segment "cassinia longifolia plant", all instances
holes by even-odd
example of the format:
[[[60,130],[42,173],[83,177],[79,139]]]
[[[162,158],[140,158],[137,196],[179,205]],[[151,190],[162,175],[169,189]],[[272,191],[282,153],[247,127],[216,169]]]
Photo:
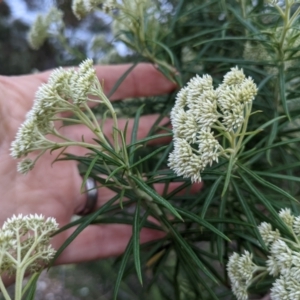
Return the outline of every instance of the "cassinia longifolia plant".
[[[32,275],[32,279],[37,276],[42,269],[51,261],[55,254],[55,251],[50,244],[50,237],[58,228],[58,224],[54,218],[46,218],[41,215],[24,215],[26,216],[20,215],[16,216],[14,215],[5,221],[0,231],[0,275],[3,276],[15,277],[15,292],[14,299],[19,300],[23,299],[32,282],[28,280],[28,284],[24,287],[23,284],[23,280],[26,273],[36,274]],[[10,300],[11,298],[6,289],[0,276],[0,290],[5,300]]]
[[[50,76],[48,82],[37,91],[33,107],[18,132],[11,148],[12,157],[20,159],[18,170],[25,174],[33,168],[37,160],[47,151],[57,155],[57,159],[77,160],[84,179],[92,176],[100,185],[112,190],[116,195],[95,212],[71,223],[61,230],[80,224],[82,229],[89,224],[123,223],[132,225],[132,237],[118,263],[119,268],[116,276],[108,279],[116,284],[110,298],[122,300],[127,291],[121,283],[134,280],[129,275],[133,270],[142,286],[132,291],[136,299],[174,299],[178,300],[221,299],[300,299],[300,190],[299,186],[300,148],[300,1],[292,0],[273,1],[219,0],[192,1],[175,0],[125,0],[121,1],[73,0],[71,8],[76,18],[84,23],[90,14],[110,16],[113,37],[109,45],[117,41],[126,45],[128,52],[123,59],[132,62],[132,66],[120,79],[110,93],[114,92],[139,61],[151,62],[166,76],[179,85],[176,93],[157,98],[139,100],[144,107],[132,108],[132,102],[126,102],[127,109],[135,112],[131,135],[127,126],[120,130],[117,117],[122,119],[125,109],[118,103],[112,105],[97,77],[91,59],[86,59],[76,68],[57,68]],[[38,17],[27,38],[33,49],[38,49],[48,38],[53,44],[55,37],[73,59],[80,62],[82,57],[66,33],[68,28],[63,24],[64,14],[59,8],[52,8],[48,14]],[[58,121],[61,126],[82,123],[94,133],[94,142],[75,141],[63,136],[55,126]],[[157,113],[158,119],[144,139],[138,141],[137,133],[143,108],[146,113]],[[143,227],[159,229],[165,232],[164,238],[143,245],[139,244],[139,233]],[[89,154],[81,158],[67,153],[70,146],[86,147]],[[112,140],[103,134],[103,124],[111,117]],[[173,138],[172,143],[165,145],[150,143],[162,137]],[[164,184],[165,188],[159,195],[155,190],[156,184]],[[169,116],[171,124],[158,125],[165,116]],[[106,38],[101,37],[99,52],[104,51]],[[179,187],[170,192],[169,185],[175,181]],[[73,117],[62,117],[62,112],[73,112]],[[98,104],[99,108],[91,109],[89,103]],[[67,246],[78,231],[60,249]],[[151,222],[149,216],[154,217],[158,222]],[[55,258],[62,252],[58,249]],[[202,188],[197,185],[201,180]]]

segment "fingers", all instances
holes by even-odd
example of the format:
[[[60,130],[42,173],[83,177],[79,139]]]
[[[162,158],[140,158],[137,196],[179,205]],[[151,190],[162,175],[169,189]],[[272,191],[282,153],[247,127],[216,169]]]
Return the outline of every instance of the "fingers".
[[[110,99],[115,100],[127,98],[132,97],[144,97],[165,94],[170,92],[176,88],[176,84],[170,81],[160,72],[152,64],[146,63],[140,63],[130,72]],[[96,73],[101,83],[102,78],[104,82],[104,89],[105,93],[109,93],[112,89],[121,76],[133,65],[130,64],[122,64],[124,65],[104,66],[96,66]]]
[[[75,263],[110,257],[119,255],[123,253],[132,235],[132,226],[126,225],[112,224],[114,225],[100,225],[102,226],[92,225],[83,230],[79,235],[63,252],[56,261],[56,264],[60,264]],[[165,234],[159,231],[143,228],[141,231],[140,242],[143,243],[156,239],[162,238]],[[68,237],[75,229],[69,229],[67,233]]]

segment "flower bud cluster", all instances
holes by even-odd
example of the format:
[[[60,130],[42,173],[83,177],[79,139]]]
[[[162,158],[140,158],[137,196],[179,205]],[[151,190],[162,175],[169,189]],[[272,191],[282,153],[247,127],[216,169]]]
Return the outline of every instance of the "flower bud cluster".
[[[227,266],[227,271],[232,285],[231,287],[234,294],[239,300],[248,300],[248,295],[247,290],[251,283],[252,278],[257,266],[253,263],[252,259],[252,255],[246,250],[243,255],[240,256],[239,254],[235,253],[230,257]]]
[[[278,229],[276,231],[270,230],[272,226],[264,221],[258,228],[261,235],[264,241],[269,248],[270,254],[266,263],[268,273],[273,276],[279,277],[274,283],[271,289],[271,299],[297,299],[300,295],[300,244],[287,240],[280,236]],[[300,216],[296,217],[290,213],[292,212],[288,207],[279,211],[279,216],[297,239],[300,238]]]
[[[21,214],[17,216],[13,216],[5,222],[0,230],[0,272],[1,274],[5,273],[9,275],[13,275],[17,272],[25,273],[25,269],[30,272],[34,272],[40,270],[54,257],[55,251],[50,244],[50,237],[58,228],[58,224],[54,218],[46,218],[41,215],[28,215],[24,216]]]
[[[266,262],[265,272],[272,276],[277,278],[273,284],[270,295],[272,300],[293,299],[298,299],[300,295],[300,216],[293,216],[289,208],[285,208],[279,212],[279,216],[295,238],[295,241],[282,237],[278,229],[273,230],[272,225],[266,222],[262,222],[258,227],[259,232],[264,242],[268,247],[270,254]],[[254,272],[264,267],[251,269],[250,256],[248,252],[246,253],[243,260],[236,252],[230,258],[227,267],[228,272],[232,285],[232,290],[238,300],[248,299],[247,290],[251,283],[252,276]],[[248,274],[245,270],[245,266],[248,266]],[[242,262],[248,262],[243,265],[242,266]],[[245,259],[247,255],[248,260]]]
[[[33,24],[28,34],[28,41],[31,48],[36,50],[40,48],[53,30],[53,27],[57,27],[55,28],[60,29],[64,26],[63,23],[63,12],[55,7],[52,7],[46,15],[39,14]]]
[[[251,77],[246,78],[242,70],[240,70],[236,67],[231,69],[224,77],[223,83],[216,89],[217,95],[217,103],[222,115],[222,122],[225,127],[227,131],[233,131],[239,128],[243,124],[245,117],[244,110],[246,105],[251,104],[255,97],[257,93],[257,86],[253,81]]]
[[[70,110],[71,106],[81,106],[88,100],[88,96],[96,85],[98,81],[93,66],[92,60],[88,59],[80,63],[78,70],[72,69],[66,70],[62,68],[57,69],[53,71],[49,78],[48,83],[42,85],[36,93],[34,103],[32,109],[28,112],[25,120],[17,132],[16,137],[11,146],[11,156],[15,158],[20,158],[35,150],[46,149],[53,146],[53,142],[46,138],[45,135],[55,133],[53,121],[58,113],[65,111]],[[18,171],[22,173],[26,173],[33,168],[34,162],[27,158],[18,164]]]
[[[218,158],[224,150],[214,135],[216,131],[222,134],[225,132],[234,133],[239,130],[244,122],[245,117],[249,117],[252,103],[257,92],[257,87],[251,78],[246,78],[243,72],[236,67],[231,69],[224,77],[223,83],[216,89],[214,89],[211,75],[196,76],[189,81],[186,87],[182,88],[177,95],[175,105],[171,112],[171,120],[173,128],[174,138],[174,149],[169,158],[169,165],[177,174],[186,177],[191,177],[192,181],[201,181],[200,172],[204,170],[206,166],[218,161]]]

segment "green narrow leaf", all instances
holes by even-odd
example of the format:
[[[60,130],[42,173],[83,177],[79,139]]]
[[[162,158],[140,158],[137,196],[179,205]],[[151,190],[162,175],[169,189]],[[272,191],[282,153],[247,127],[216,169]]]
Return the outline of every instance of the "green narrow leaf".
[[[291,120],[287,103],[286,92],[285,75],[284,64],[281,64],[278,69],[279,69],[279,88],[280,96],[283,108],[285,113],[289,120]]]
[[[179,280],[180,268],[180,262],[178,256],[174,259],[176,260],[174,273],[173,276],[174,287],[174,291],[176,299],[174,300],[180,300],[181,296],[180,289],[181,281]]]
[[[121,191],[120,196],[120,201],[119,199],[120,205],[120,207],[123,211],[123,200],[125,192],[125,191],[124,187]]]
[[[122,258],[121,263],[115,285],[114,290],[114,295],[112,299],[117,300],[117,297],[120,286],[130,254],[131,254],[132,251],[134,255],[134,261],[136,268],[138,276],[139,276],[139,272],[141,277],[140,279],[142,284],[141,264],[140,263],[140,252],[139,235],[140,229],[143,225],[147,219],[148,215],[149,217],[149,212],[147,211],[139,223],[139,211],[140,209],[138,204],[136,209],[134,223],[133,234],[127,246]]]
[[[251,32],[258,35],[259,36],[261,36],[261,34],[260,30],[255,27],[250,23],[249,18],[246,19],[238,12],[232,7],[229,7],[229,9],[234,15],[237,19],[242,25],[243,27],[248,29]]]
[[[155,135],[153,135],[158,129],[162,129],[167,130],[171,137],[173,133],[171,129],[169,128],[164,127],[164,125],[168,125],[169,123],[169,121],[168,120],[165,124],[159,125],[161,121],[162,121],[165,116],[162,112],[161,114],[159,114],[156,120],[152,126],[151,127],[147,135],[147,137],[152,137],[159,136],[159,134]],[[168,74],[166,74],[164,75],[167,77]]]
[[[172,52],[168,46],[163,43],[158,41],[159,40],[151,40],[150,42],[158,45],[165,50],[168,54],[170,58],[171,64],[174,65],[174,56]]]
[[[271,132],[270,132],[267,144],[268,146],[273,144],[274,141],[277,135],[278,130],[278,126],[279,120],[277,120],[272,124],[271,128]],[[271,159],[271,149],[269,149],[266,154],[267,159],[269,163],[271,166],[273,165]],[[275,111],[273,120],[276,119],[277,119],[278,113],[276,109]]]
[[[272,145],[261,148],[255,151],[253,151],[253,149],[250,150],[242,153],[240,157],[241,160],[241,158],[245,159],[249,157],[250,156],[252,156],[262,152],[266,152],[269,149],[278,147],[294,143],[296,143],[300,142],[300,138],[292,138],[294,139],[289,139],[281,142],[275,143],[277,144],[272,144]]]
[[[116,201],[119,197],[119,195],[114,196],[111,200],[107,202],[98,210],[91,214],[87,216],[82,218],[83,220],[82,222],[75,230],[66,240],[62,245],[57,251],[54,256],[49,265],[49,268],[52,267],[55,261],[59,256],[74,239],[89,225],[101,214],[106,211],[106,209]]]
[[[204,281],[203,280],[195,268],[195,266],[191,264],[191,260],[190,262],[186,257],[186,255],[180,245],[179,245],[175,243],[175,247],[176,253],[179,259],[179,260],[189,282],[190,283],[191,283],[194,288],[194,292],[196,293],[197,299],[204,299],[203,296],[203,286],[200,284]]]
[[[169,222],[165,225],[167,225],[174,238],[173,238],[175,242],[179,244],[182,248],[182,251],[184,251],[185,256],[188,261],[192,262],[208,277],[214,282],[217,283],[217,281],[215,277],[211,273],[204,265],[197,256],[192,249],[188,243],[177,231]]]
[[[41,271],[33,274],[22,291],[22,299],[26,294],[26,300],[33,300],[35,299],[35,295],[37,286],[37,282],[42,271]]]
[[[175,12],[172,19],[171,20],[170,28],[170,32],[173,32],[175,25],[178,20],[180,14],[182,10],[182,7],[184,3],[184,0],[180,0],[177,4],[175,11]]]
[[[279,172],[285,171],[293,169],[298,168],[300,167],[300,162],[294,162],[292,163],[288,163],[284,164],[268,169],[269,172],[274,174],[274,175]],[[281,175],[280,173],[279,176]]]
[[[136,142],[137,140],[137,135],[139,126],[139,122],[141,115],[142,112],[145,105],[143,103],[143,105],[139,107],[135,115],[133,126],[131,134],[131,140],[130,142],[131,144]],[[129,148],[129,154],[130,166],[133,162],[133,155],[131,156],[133,148]]]
[[[175,181],[179,182],[178,176],[174,173],[171,171],[170,170],[169,174],[164,175],[164,177],[162,173],[161,175],[163,176],[157,176],[159,174],[158,173],[154,174],[152,172],[150,173],[146,173],[146,177],[147,176],[151,177],[147,180],[147,184],[151,185],[155,183],[162,183],[166,182]],[[191,183],[190,182],[187,186],[191,185]],[[156,176],[158,177],[154,177],[154,178],[151,176]],[[188,182],[186,181],[185,181],[186,183]],[[162,171],[161,169],[160,171]],[[181,180],[180,182],[182,182]]]
[[[110,153],[112,156],[112,157],[106,154],[105,153],[104,151],[100,151],[93,148],[90,148],[88,149],[94,152],[100,157],[104,160],[114,165],[120,165],[120,160],[123,164],[124,163],[120,156],[115,153],[116,152],[110,151]],[[113,157],[115,158],[112,158]]]
[[[177,45],[179,45],[183,43],[189,42],[194,39],[201,37],[201,36],[217,32],[221,31],[223,29],[221,26],[221,28],[205,30],[201,30],[201,31],[189,36],[181,38],[172,43],[170,46],[173,47]]]
[[[121,158],[115,151],[113,145],[111,145],[110,141],[109,143],[109,138],[106,137],[107,142],[108,144],[102,142],[96,139],[92,139],[103,148],[109,153],[112,155],[114,155],[116,157]],[[100,151],[94,148],[90,148],[91,151],[99,152]],[[103,150],[101,148],[101,154]],[[113,130],[115,130],[114,127]]]
[[[187,11],[182,14],[182,17],[189,18],[191,18],[190,14],[194,14],[196,12],[200,11],[204,11],[205,8],[214,4],[215,3],[217,3],[221,0],[213,0],[209,1],[195,7],[196,6],[193,6]]]
[[[132,168],[133,168],[137,166],[143,162],[146,161],[157,154],[158,153],[162,151],[167,148],[167,146],[163,146],[159,148],[154,151],[153,151],[149,154],[138,161],[129,167]]]
[[[109,216],[107,217],[102,217],[92,222],[91,224],[125,224],[132,225],[133,223],[133,222],[132,218],[128,218],[128,216],[122,217],[124,216],[111,217],[113,216]],[[158,226],[149,222],[145,222],[145,223],[143,226],[143,227],[161,231],[163,229]]]
[[[150,141],[161,138],[168,137],[172,137],[172,133],[166,133],[164,134],[159,134],[147,137],[143,139],[141,139],[135,142],[130,144],[131,145],[127,145],[127,148],[129,148],[136,145],[143,144],[144,144]]]
[[[210,251],[209,253],[203,250],[199,247],[195,245],[191,245],[191,247],[199,258],[200,256],[203,263],[212,273],[217,278],[220,283],[224,284],[224,278],[220,272],[220,270],[219,269],[215,267],[215,265],[211,263],[211,259],[216,260],[219,258],[215,255],[213,255]]]
[[[221,218],[223,219],[219,218],[217,219],[213,218],[209,218],[205,220],[209,221],[207,222],[214,223],[227,223],[232,224],[241,225],[245,227],[252,227],[252,225],[242,221],[228,218]]]
[[[126,141],[127,140],[127,136],[128,128],[129,120],[127,120],[125,124],[125,126],[123,132],[124,140]],[[125,144],[126,146],[126,143]]]
[[[297,202],[299,201],[282,189],[275,185],[265,180],[259,176],[254,172],[240,164],[237,165],[255,180],[260,184],[269,188],[280,194],[293,201]]]
[[[123,275],[125,271],[126,266],[133,248],[133,239],[132,236],[129,242],[122,257],[121,264],[119,268],[117,278],[115,284],[114,282],[113,300],[117,300],[117,298],[120,286],[122,281]]]
[[[155,201],[159,204],[163,206],[169,210],[172,214],[178,218],[183,221],[183,220],[180,215],[176,210],[168,201],[163,198],[152,189],[142,180],[134,176],[130,175],[128,176],[137,184],[139,188],[145,192]]]
[[[258,242],[257,238],[254,237],[249,235],[250,234],[245,234],[245,232],[235,231],[235,235],[238,237],[240,237],[251,244],[252,244],[257,247],[261,248],[262,245]],[[268,250],[266,247],[264,250]]]
[[[277,212],[271,204],[269,200],[257,189],[245,175],[240,172],[238,172],[240,176],[253,194],[254,196],[258,198],[267,209],[269,212],[274,218],[282,228],[286,229],[286,225],[285,224],[279,216]]]
[[[258,225],[255,219],[251,209],[248,205],[247,201],[243,196],[235,181],[233,179],[232,183],[236,194],[243,208],[245,214],[250,224],[253,225],[253,229],[258,240],[259,240],[260,244],[264,246],[266,248],[265,244],[259,232],[257,227]]]
[[[205,215],[210,204],[215,194],[215,193],[223,178],[223,176],[220,176],[215,182],[211,188],[209,193],[205,200],[205,201],[201,210],[201,218],[203,218],[204,220]]]
[[[234,165],[234,163],[236,159],[234,156],[231,156],[229,162],[228,167],[226,171],[226,176],[224,185],[223,190],[221,196],[222,197],[224,196],[226,192],[229,185],[232,173],[232,169]]]
[[[224,239],[223,239],[219,236],[217,236],[217,246],[218,258],[221,264],[222,262],[223,264],[224,255],[224,251],[225,247],[224,243]],[[219,219],[224,219],[225,217],[225,212],[228,194],[227,193],[221,198],[219,211],[218,213]],[[224,232],[225,223],[221,223],[219,224],[218,225],[218,229],[219,231]]]
[[[290,175],[278,174],[272,172],[271,174],[271,169],[270,172],[264,172],[256,171],[255,173],[262,176],[275,178],[283,180],[286,180],[300,182],[300,177]],[[284,166],[285,168],[285,165]]]
[[[123,75],[119,78],[115,84],[112,89],[107,96],[107,98],[110,98],[115,92],[119,87],[121,84],[132,70],[137,66],[138,62],[136,62],[132,64],[133,65],[129,67],[128,70],[125,71]]]
[[[84,193],[84,189],[86,185],[86,181],[90,176],[92,169],[93,171],[94,166],[96,163],[99,157],[97,156],[99,155],[96,155],[91,162],[83,178],[83,181],[80,189],[82,193],[83,191]]]
[[[169,154],[173,146],[173,143],[170,143],[166,148],[164,152],[156,164],[152,171],[154,174],[158,172],[157,171],[160,167],[166,160],[166,158]]]
[[[258,132],[263,130],[274,123],[279,122],[279,120],[286,118],[286,116],[280,116],[265,123],[256,129],[257,133]],[[241,149],[242,148],[256,135],[250,135],[246,137],[241,145]],[[268,146],[270,146],[269,144]]]
[[[188,187],[191,186],[191,182],[192,181],[188,180],[184,182],[179,186],[166,195],[165,199],[172,199],[174,195],[175,197],[179,192]],[[166,177],[167,181],[171,180],[174,178],[172,177]],[[179,178],[177,176],[177,174],[175,178]],[[166,181],[161,181],[164,182]],[[182,182],[181,180],[180,182]]]
[[[133,254],[135,267],[138,278],[142,286],[143,284],[142,273],[141,269],[140,252],[140,221],[139,223],[140,215],[140,200],[138,200],[134,216],[133,225],[133,233],[132,237],[133,241]]]
[[[191,212],[187,211],[183,209],[177,209],[177,210],[181,215],[186,217],[204,227],[213,232],[224,239],[230,242],[230,239],[207,221],[203,219]]]
[[[148,286],[150,287],[157,282],[158,278],[163,272],[165,269],[165,263],[166,263],[171,251],[174,249],[172,247],[168,247],[165,249],[160,251],[164,251],[163,252],[157,260],[157,261],[154,267],[153,268],[153,275],[150,282]],[[150,259],[151,261],[151,258]],[[151,268],[151,265],[150,266]]]
[[[109,175],[106,179],[107,182],[118,172],[125,168],[125,166],[121,165],[123,166],[120,166],[114,169]]]
[[[194,44],[193,43],[193,47],[195,47],[208,43],[223,41],[225,42],[228,41],[261,41],[260,39],[252,39],[245,37],[238,37],[232,36],[228,36],[226,37],[218,37],[201,41],[202,42],[198,42]]]

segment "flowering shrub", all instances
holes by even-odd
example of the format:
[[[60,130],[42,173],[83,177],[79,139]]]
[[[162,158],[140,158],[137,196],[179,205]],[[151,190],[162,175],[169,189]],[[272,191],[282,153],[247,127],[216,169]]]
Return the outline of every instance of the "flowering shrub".
[[[133,270],[143,286],[135,291],[137,296],[152,299],[225,299],[234,295],[237,299],[260,299],[267,295],[274,299],[296,299],[299,295],[299,173],[299,69],[299,24],[300,4],[297,0],[274,1],[221,0],[189,1],[138,0],[106,1],[73,0],[71,8],[80,21],[99,10],[111,17],[113,37],[127,47],[126,59],[134,64],[140,61],[150,61],[166,76],[179,85],[176,93],[165,97],[139,100],[161,105],[155,111],[155,105],[146,111],[159,113],[158,120],[145,139],[138,141],[136,135],[143,107],[136,110],[131,137],[126,129],[119,130],[117,119],[123,115],[112,105],[95,75],[91,60],[84,60],[78,69],[57,69],[37,92],[34,104],[11,147],[12,157],[24,159],[18,164],[19,172],[26,173],[33,168],[37,159],[47,151],[63,149],[58,158],[77,160],[85,177],[92,176],[99,184],[112,190],[116,195],[92,216],[87,216],[68,225],[96,223],[121,223],[133,225],[133,235],[121,259],[112,299],[120,296],[121,282]],[[38,17],[29,34],[29,41],[33,48],[37,48],[47,39],[56,37],[64,46],[69,39],[64,37],[65,29],[61,24],[62,12],[54,9],[44,18]],[[85,124],[94,134],[96,143],[75,142],[59,134],[52,125],[56,121]],[[139,246],[139,232],[145,226],[165,231],[165,238]],[[68,147],[76,145],[87,148],[91,153],[85,158],[67,154]],[[108,141],[102,129],[108,117],[112,118],[113,144]],[[167,136],[174,141],[168,145],[152,146],[148,142]],[[155,192],[153,185],[162,182],[166,187],[161,196]],[[170,116],[171,126],[156,127],[164,116]],[[91,110],[88,106],[89,100],[99,104],[100,110]],[[179,186],[175,191],[168,192],[170,182],[178,182]],[[62,118],[60,112],[73,111],[74,117]],[[195,192],[195,183],[200,181],[204,183],[201,191]],[[112,90],[111,95],[131,70],[129,69]],[[158,220],[159,225],[146,221],[149,215]],[[71,56],[77,54],[72,47],[65,47]],[[34,151],[36,159],[26,156]],[[166,133],[158,133],[162,128]]]

